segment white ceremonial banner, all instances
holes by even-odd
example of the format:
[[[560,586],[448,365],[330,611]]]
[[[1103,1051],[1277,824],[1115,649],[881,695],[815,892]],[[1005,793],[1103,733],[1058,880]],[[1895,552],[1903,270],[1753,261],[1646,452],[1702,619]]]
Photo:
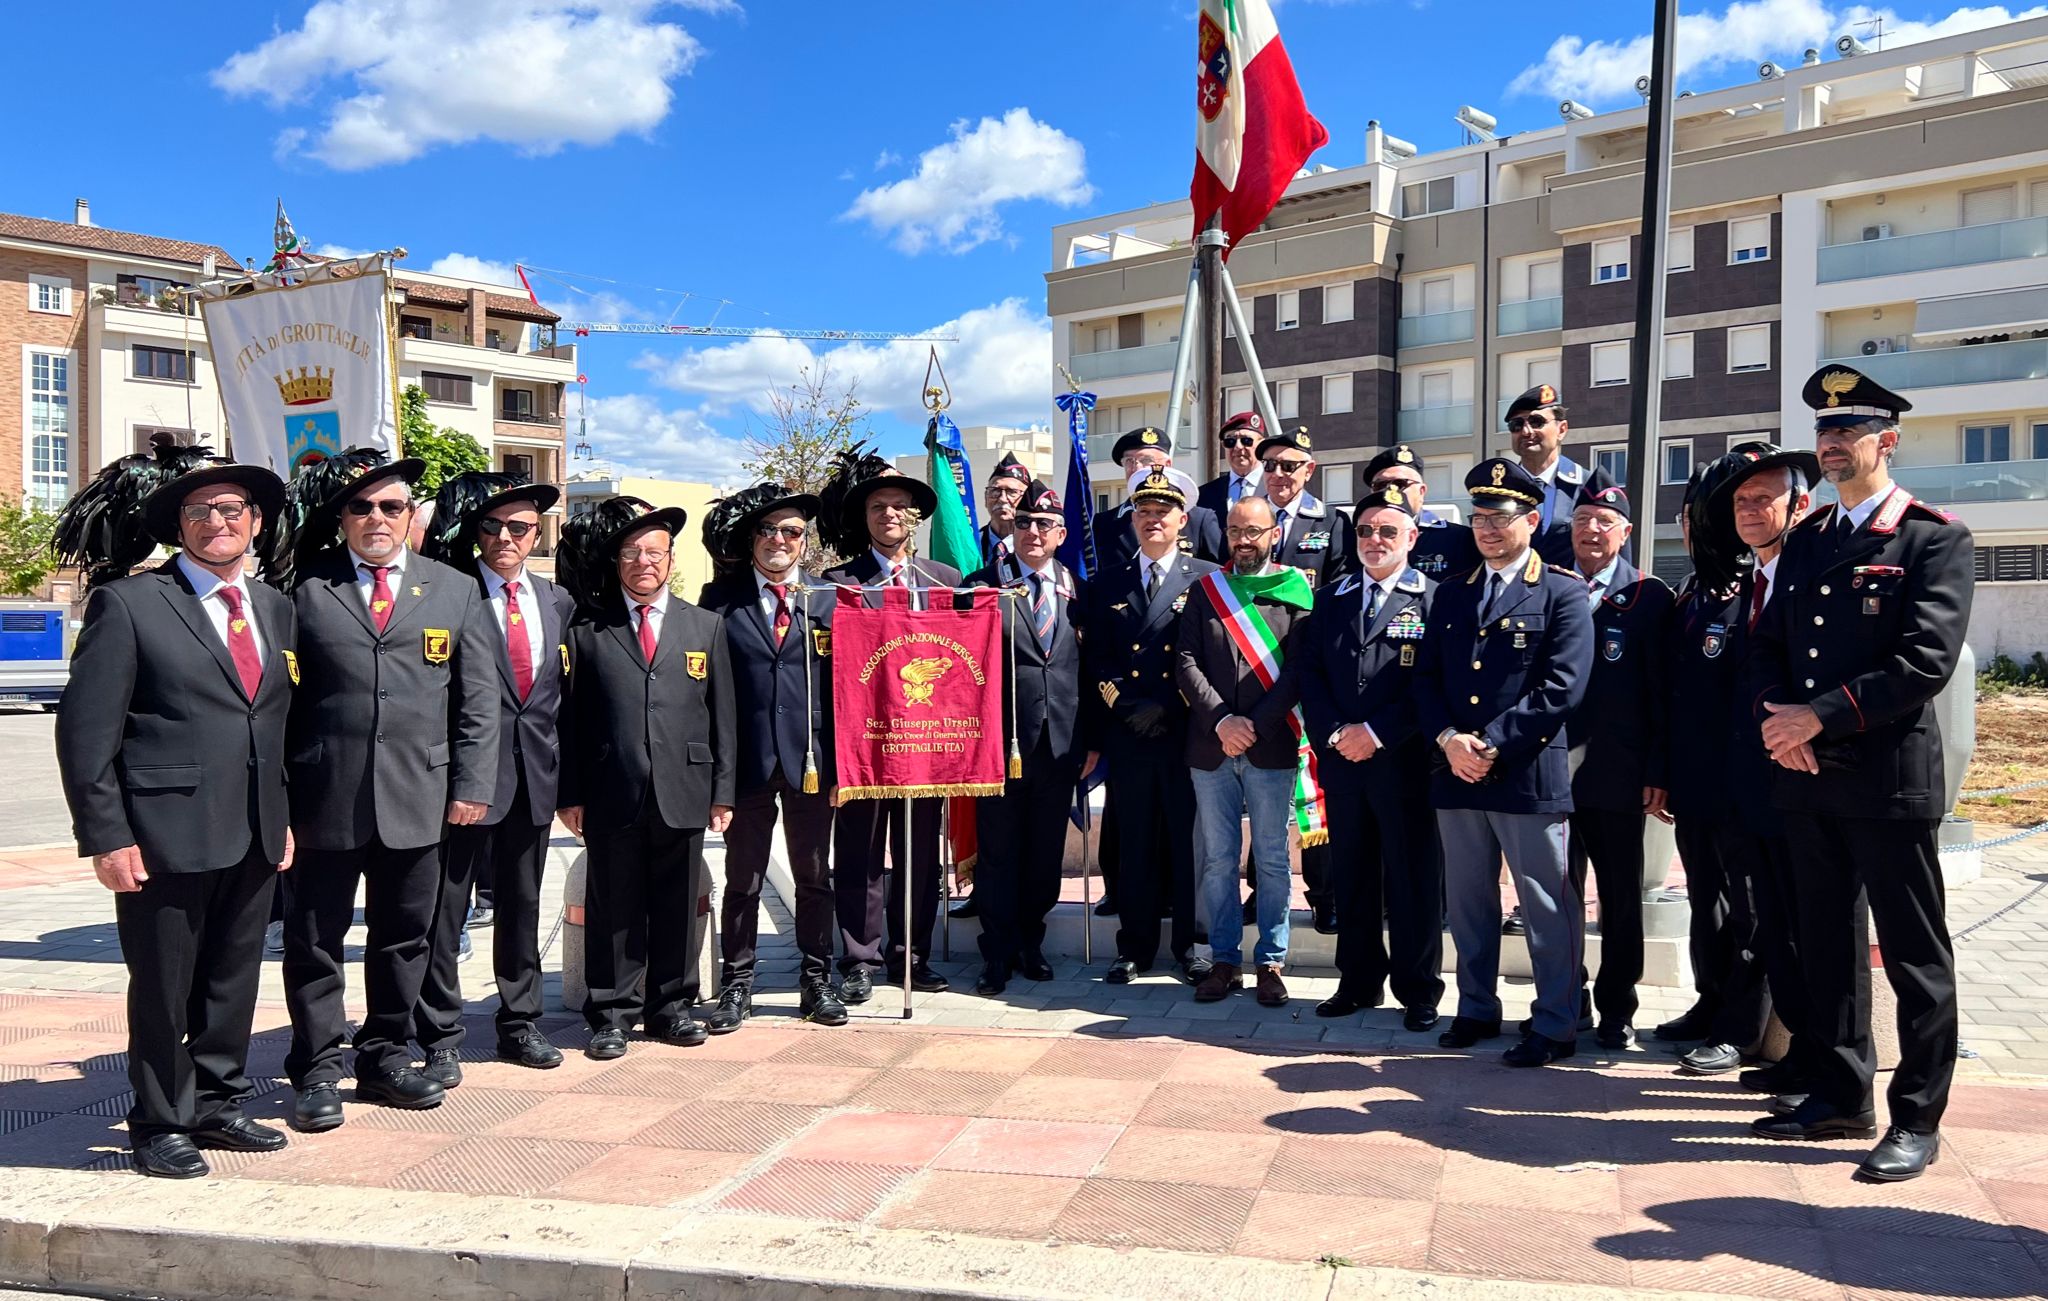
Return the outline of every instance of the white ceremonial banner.
[[[359,446],[395,451],[397,439],[395,375],[387,307],[388,275],[375,273],[203,299],[202,317],[223,394],[234,460],[265,466],[288,480],[301,466]]]

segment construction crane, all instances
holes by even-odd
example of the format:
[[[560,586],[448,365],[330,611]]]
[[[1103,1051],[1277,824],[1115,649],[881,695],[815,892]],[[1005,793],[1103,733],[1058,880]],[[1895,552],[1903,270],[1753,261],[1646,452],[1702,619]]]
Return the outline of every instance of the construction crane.
[[[599,334],[645,335],[703,338],[738,338],[775,337],[842,342],[956,342],[958,336],[935,331],[905,332],[704,325],[667,323],[574,321],[559,321],[554,328],[581,337]],[[516,263],[515,268],[530,297],[539,302],[526,275],[527,271],[548,274],[550,270]],[[548,277],[566,276],[615,284],[623,282],[568,272],[554,272]],[[696,295],[683,291],[657,290],[664,293],[680,293],[682,300],[677,309]],[[729,304],[720,300],[720,310]]]

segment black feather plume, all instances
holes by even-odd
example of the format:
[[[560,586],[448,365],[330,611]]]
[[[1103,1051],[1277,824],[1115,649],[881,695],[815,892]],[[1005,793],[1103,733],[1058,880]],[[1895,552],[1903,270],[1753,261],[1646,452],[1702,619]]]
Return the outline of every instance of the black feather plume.
[[[706,515],[702,530],[704,545],[715,561],[742,562],[751,557],[751,539],[739,536],[736,528],[745,516],[788,494],[788,490],[774,482],[762,482],[714,502]]]
[[[597,503],[590,512],[572,516],[563,526],[556,552],[556,581],[566,588],[584,610],[595,609],[615,579],[611,553],[603,546],[607,538],[653,507],[641,498],[621,495]]]
[[[109,465],[67,503],[58,516],[51,549],[62,564],[77,566],[84,572],[88,588],[126,575],[150,556],[157,544],[143,520],[142,501],[157,487],[208,462],[214,454],[208,446],[157,445],[151,452],[126,455]]]
[[[529,476],[519,473],[467,471],[444,482],[434,499],[431,517],[424,534],[420,553],[431,559],[466,568],[474,550],[476,517],[485,501],[495,494],[529,483]]]
[[[307,571],[321,552],[339,544],[338,521],[320,509],[329,497],[361,473],[386,462],[389,454],[377,449],[356,446],[330,458],[301,467],[286,485],[282,518],[262,567],[262,578],[284,591],[291,591],[297,575]]]
[[[833,473],[820,491],[821,509],[818,521],[820,538],[839,556],[844,558],[856,555],[868,547],[869,537],[864,519],[849,520],[844,517],[849,491],[858,484],[889,472],[892,467],[884,458],[868,450],[866,443],[856,443],[836,455]]]

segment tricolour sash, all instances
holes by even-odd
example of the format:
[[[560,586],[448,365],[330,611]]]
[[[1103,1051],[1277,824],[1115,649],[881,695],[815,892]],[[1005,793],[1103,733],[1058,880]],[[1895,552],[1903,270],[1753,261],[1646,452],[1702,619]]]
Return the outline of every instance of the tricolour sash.
[[[1263,687],[1271,690],[1282,667],[1277,639],[1256,607],[1241,600],[1221,569],[1205,575],[1200,581],[1203,592],[1221,618],[1234,644],[1250,665]],[[1294,794],[1295,816],[1303,847],[1325,844],[1329,838],[1326,808],[1317,775],[1316,756],[1306,736],[1302,711],[1298,705],[1290,709],[1289,720],[1297,745],[1297,769]]]

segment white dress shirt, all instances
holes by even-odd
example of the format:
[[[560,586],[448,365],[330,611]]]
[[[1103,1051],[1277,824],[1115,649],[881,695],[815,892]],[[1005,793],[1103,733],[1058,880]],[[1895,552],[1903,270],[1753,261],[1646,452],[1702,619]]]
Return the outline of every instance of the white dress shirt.
[[[1897,485],[1893,484],[1883,491],[1873,494],[1853,508],[1843,510],[1842,514],[1851,529],[1860,529],[1870,517],[1893,493],[1900,490]]]
[[[368,569],[372,562],[365,560],[350,549],[348,553],[355,567],[356,582],[366,609],[371,605],[374,589],[374,576]],[[390,570],[386,580],[395,601],[399,592],[410,553],[409,548],[401,547],[385,564]]]
[[[227,601],[220,596],[221,589],[232,587],[240,593],[243,613],[260,662],[264,652],[264,643],[245,575],[238,575],[233,580],[224,579],[194,563],[181,551],[176,559],[179,567],[198,598],[212,628],[224,647],[231,647],[229,640],[229,609]]]
[[[1589,606],[1597,608],[1611,586],[1620,558],[1617,552],[1617,556],[1593,576],[1589,581]]]
[[[652,607],[647,618],[654,631],[655,642],[658,646],[670,595],[665,584],[648,604]],[[641,599],[621,589],[628,616],[629,628],[637,640],[641,620],[640,609]]]
[[[788,602],[793,622],[797,604],[795,592],[800,575],[799,571],[792,569],[787,576],[779,580],[772,578],[756,568],[754,572],[757,586],[757,600],[771,630],[775,624],[778,607],[780,603],[770,588],[771,584],[779,581],[788,593]]]
[[[527,573],[522,567],[514,579],[519,584],[518,603],[522,619],[527,631],[527,648],[533,680],[538,681],[546,650],[540,604]],[[506,596],[507,581],[494,570],[478,561],[486,592],[486,601],[502,634],[508,634],[508,600]],[[510,643],[508,635],[507,642],[509,655]]]
[[[902,571],[903,584],[911,593],[909,603],[912,609],[926,609],[926,602],[923,591],[930,583],[915,567],[913,559],[908,556],[900,563],[892,560],[871,546],[871,554],[881,568],[875,585],[885,587],[891,585],[891,571],[897,569]]]

